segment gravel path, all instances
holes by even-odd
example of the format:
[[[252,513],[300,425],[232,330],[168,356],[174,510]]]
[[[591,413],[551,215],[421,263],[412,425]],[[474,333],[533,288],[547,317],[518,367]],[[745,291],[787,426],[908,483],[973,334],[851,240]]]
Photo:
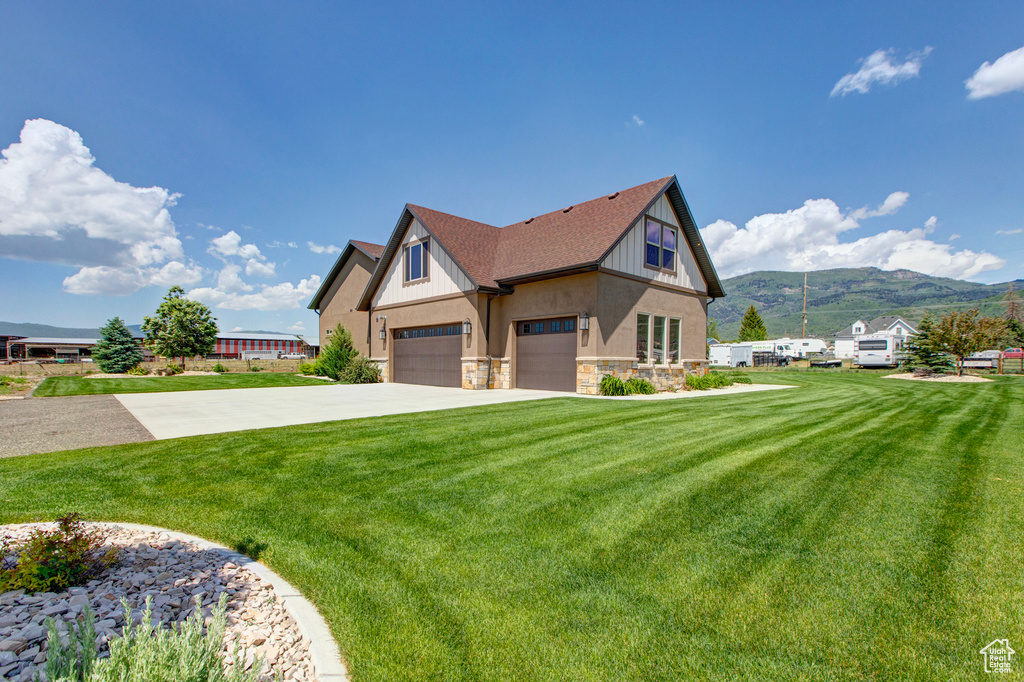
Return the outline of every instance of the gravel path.
[[[0,401],[0,458],[5,457],[105,445],[113,445],[153,440],[153,435],[112,395],[60,397]]]

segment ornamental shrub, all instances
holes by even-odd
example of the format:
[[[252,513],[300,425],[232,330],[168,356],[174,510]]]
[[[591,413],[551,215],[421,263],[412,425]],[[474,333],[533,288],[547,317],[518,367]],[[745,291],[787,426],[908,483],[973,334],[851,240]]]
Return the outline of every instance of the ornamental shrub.
[[[353,384],[381,383],[381,372],[377,365],[364,356],[357,356],[341,371],[339,380],[344,383]]]
[[[247,674],[244,668],[239,641],[235,645],[232,666],[226,670],[222,648],[226,625],[227,593],[222,592],[218,603],[213,610],[211,623],[205,632],[201,598],[196,598],[195,609],[186,622],[179,627],[152,626],[152,597],[147,597],[141,623],[133,624],[130,606],[124,601],[126,627],[123,636],[109,642],[109,658],[96,660],[95,615],[86,607],[82,624],[70,626],[65,645],[53,619],[47,619],[48,635],[46,678],[56,682],[253,682],[258,679],[264,664],[264,658],[257,659]]]
[[[140,365],[136,365],[128,370],[126,374],[133,376],[144,376],[149,374],[149,370],[145,368]]]
[[[218,362],[214,366],[212,371],[213,371],[219,374],[222,373],[229,373],[229,369],[222,364]]]
[[[316,375],[316,365],[313,363],[300,363],[298,366],[298,370],[300,374],[308,376]]]
[[[353,344],[349,331],[339,323],[334,330],[330,341],[327,346],[323,348],[315,364],[317,375],[326,376],[335,380],[340,380],[341,375],[344,370],[358,354]]]
[[[645,395],[651,395],[657,392],[653,384],[648,380],[636,377],[632,377],[625,382],[626,395],[638,394]]]
[[[24,589],[29,592],[61,591],[69,587],[83,584],[101,574],[116,563],[120,554],[118,548],[103,546],[104,535],[99,531],[88,531],[77,512],[58,519],[58,527],[51,531],[40,529],[35,531],[21,547],[5,543],[0,548],[0,593],[11,590]]]
[[[702,376],[691,374],[687,375],[686,380],[687,387],[693,390],[707,390],[715,388],[723,388],[732,385],[735,381],[731,378],[716,371],[712,371]],[[750,383],[749,380],[745,383]]]
[[[621,396],[626,395],[625,383],[619,377],[612,375],[605,375],[602,379],[600,385],[600,391],[601,395],[610,396]]]

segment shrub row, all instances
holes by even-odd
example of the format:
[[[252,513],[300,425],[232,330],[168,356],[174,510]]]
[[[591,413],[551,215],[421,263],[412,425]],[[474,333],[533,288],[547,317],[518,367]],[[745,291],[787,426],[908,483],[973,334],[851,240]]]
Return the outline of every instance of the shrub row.
[[[600,385],[600,391],[602,395],[609,396],[625,396],[637,394],[648,395],[655,394],[656,390],[653,384],[647,380],[635,377],[629,379],[625,381],[618,377],[613,375],[605,375],[602,379]]]
[[[711,371],[702,376],[694,374],[687,375],[686,380],[687,387],[692,390],[707,390],[717,388],[723,388],[737,383],[752,384],[751,379],[747,376],[742,375],[736,376],[728,376],[715,371]]]

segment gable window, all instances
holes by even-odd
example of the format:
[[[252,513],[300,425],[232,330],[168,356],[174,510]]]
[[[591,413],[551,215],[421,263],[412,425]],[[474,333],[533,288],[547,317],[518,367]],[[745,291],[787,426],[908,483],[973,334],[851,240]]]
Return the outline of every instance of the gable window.
[[[677,247],[677,234],[674,228],[647,217],[646,222],[646,242],[645,265],[649,268],[670,271],[674,273]]]
[[[404,262],[405,274],[404,281],[407,283],[417,282],[428,278],[429,253],[429,240],[424,240],[419,242],[408,244],[404,249]]]

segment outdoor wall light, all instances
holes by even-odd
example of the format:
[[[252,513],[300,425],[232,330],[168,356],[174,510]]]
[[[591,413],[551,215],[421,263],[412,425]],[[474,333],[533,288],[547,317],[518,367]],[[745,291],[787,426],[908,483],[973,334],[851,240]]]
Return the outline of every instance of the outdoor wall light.
[[[386,329],[382,326],[379,331],[379,339],[383,341],[386,340]]]
[[[462,330],[464,335],[470,335],[472,328],[471,322],[468,319],[463,322],[462,326]]]
[[[589,316],[587,312],[582,312],[579,317],[579,328],[584,331],[589,330]]]

